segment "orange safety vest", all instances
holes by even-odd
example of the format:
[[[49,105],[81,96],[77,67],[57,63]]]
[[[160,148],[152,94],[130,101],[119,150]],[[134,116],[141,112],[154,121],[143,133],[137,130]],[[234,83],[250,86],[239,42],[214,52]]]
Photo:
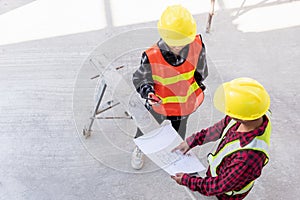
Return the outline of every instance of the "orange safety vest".
[[[196,36],[194,41],[190,45],[188,54],[186,60],[180,65],[175,67],[169,64],[163,57],[157,45],[155,45],[147,50],[146,49],[146,53],[150,63],[152,72],[152,77],[154,81],[154,86],[155,94],[162,100],[161,104],[157,104],[152,106],[153,110],[158,113],[167,116],[183,116],[188,115],[195,111],[202,103],[204,98],[204,94],[198,85],[194,77],[194,73],[198,62],[199,55],[202,49],[202,42],[200,36]]]

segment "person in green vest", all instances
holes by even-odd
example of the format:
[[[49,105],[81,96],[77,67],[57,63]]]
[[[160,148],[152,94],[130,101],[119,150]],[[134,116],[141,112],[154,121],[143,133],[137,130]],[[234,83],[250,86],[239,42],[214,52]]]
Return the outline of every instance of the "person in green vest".
[[[220,139],[216,150],[208,154],[208,160],[209,166],[205,177],[193,176],[183,173],[178,173],[174,176],[171,176],[178,184],[186,186],[193,191],[197,191],[206,196],[215,196],[219,199],[225,200],[228,199],[243,199],[249,193],[253,186],[256,179],[261,175],[263,167],[268,163],[269,157],[268,148],[270,144],[271,125],[269,108],[270,106],[270,99],[269,95],[263,86],[258,82],[250,78],[238,78],[228,82],[224,83],[218,87],[214,95],[214,104],[217,109],[227,115],[220,121],[210,127],[194,134],[188,138],[172,151],[180,151],[184,154],[194,147],[203,144]]]

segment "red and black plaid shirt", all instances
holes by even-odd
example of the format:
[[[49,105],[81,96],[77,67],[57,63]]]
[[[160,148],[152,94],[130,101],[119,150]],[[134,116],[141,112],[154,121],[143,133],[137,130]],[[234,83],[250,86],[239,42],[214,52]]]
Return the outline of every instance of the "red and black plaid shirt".
[[[224,158],[217,170],[218,176],[212,177],[210,173],[210,169],[207,170],[207,177],[201,178],[202,177],[189,176],[188,174],[184,174],[182,178],[182,184],[188,187],[193,191],[197,191],[204,195],[209,196],[215,195],[218,199],[227,200],[232,200],[243,199],[248,193],[231,196],[224,194],[225,193],[233,190],[237,191],[240,190],[252,181],[260,176],[266,158],[265,154],[259,151],[251,150],[240,150]],[[218,140],[221,136],[224,129],[228,124],[231,118],[227,116],[213,126],[194,134],[186,139],[187,143],[191,148],[212,141]],[[259,128],[249,132],[240,132],[236,131],[240,124],[241,123],[237,123],[228,130],[225,137],[218,145],[217,152],[226,144],[234,140],[239,139],[242,147],[249,143],[257,136],[263,134],[268,123],[268,119],[265,115],[263,123]]]

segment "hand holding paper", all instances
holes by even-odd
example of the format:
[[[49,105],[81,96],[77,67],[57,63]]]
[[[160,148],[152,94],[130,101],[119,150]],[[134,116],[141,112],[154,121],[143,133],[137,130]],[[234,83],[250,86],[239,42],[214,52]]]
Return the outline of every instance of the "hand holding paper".
[[[182,183],[182,181],[181,180],[184,174],[185,173],[176,173],[175,176],[171,176],[171,178],[175,180],[177,183],[181,185]]]
[[[185,142],[181,138],[170,124],[168,124],[152,131],[149,133],[138,138],[134,139],[134,141],[138,147],[142,150],[145,155],[161,168],[163,169],[171,175],[174,175],[181,172],[186,173],[194,173],[199,172],[205,169],[202,164],[192,151],[188,152],[189,148]]]
[[[183,153],[185,155],[190,149],[190,148],[186,142],[185,141],[183,142],[175,148],[172,150],[172,152],[179,151]]]

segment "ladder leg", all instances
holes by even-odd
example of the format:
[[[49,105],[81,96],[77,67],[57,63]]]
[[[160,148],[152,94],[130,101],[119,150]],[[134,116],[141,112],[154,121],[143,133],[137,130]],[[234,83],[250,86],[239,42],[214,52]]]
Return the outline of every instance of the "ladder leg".
[[[100,105],[105,92],[107,86],[105,82],[101,91],[100,96],[98,100],[97,104],[94,110],[93,114],[91,118],[91,121],[87,130],[85,127],[83,130],[83,134],[86,138],[90,136],[91,134],[92,128],[97,112]]]

